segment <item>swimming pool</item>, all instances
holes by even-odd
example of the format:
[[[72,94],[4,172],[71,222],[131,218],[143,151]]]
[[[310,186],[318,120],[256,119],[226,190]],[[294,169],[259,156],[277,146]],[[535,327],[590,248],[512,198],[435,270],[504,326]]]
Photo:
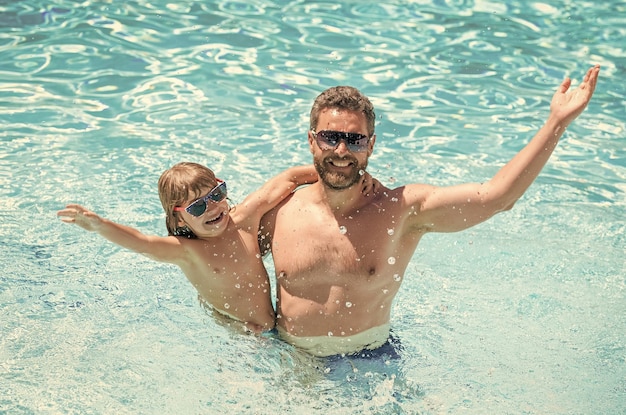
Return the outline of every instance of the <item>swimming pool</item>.
[[[213,1],[32,1],[0,2],[0,118],[2,122],[0,158],[0,262],[0,413],[20,414],[41,413],[226,413],[587,414],[623,414],[626,410],[626,338],[625,261],[626,173],[625,130],[626,6],[622,3],[431,0],[405,2]],[[487,179],[528,140],[545,119],[553,91],[566,74],[578,79],[593,62],[602,64],[601,80],[589,108],[569,129],[541,176],[512,210],[464,233],[426,236],[415,253],[392,312],[392,329],[402,346],[399,358],[319,360],[297,352],[270,335],[259,339],[241,335],[210,317],[197,303],[194,290],[176,267],[156,263],[118,248],[95,235],[61,223],[54,214],[68,202],[81,202],[104,216],[154,234],[166,233],[156,186],[160,172],[183,159],[206,164],[228,181],[235,203],[283,168],[312,161],[304,137],[311,103],[324,88],[339,84],[355,85],[372,99],[378,114],[377,145],[369,171],[387,185],[421,181],[440,185]]]

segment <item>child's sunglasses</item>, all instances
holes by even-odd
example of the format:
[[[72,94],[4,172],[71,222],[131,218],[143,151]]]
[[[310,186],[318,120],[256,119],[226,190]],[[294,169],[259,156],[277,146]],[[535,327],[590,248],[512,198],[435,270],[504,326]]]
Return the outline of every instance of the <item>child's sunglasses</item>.
[[[334,150],[339,144],[340,140],[344,140],[348,148],[352,152],[357,152],[366,151],[369,141],[369,137],[365,135],[356,133],[343,132],[327,130],[316,132],[312,129],[311,132],[321,150],[325,151],[330,150]]]
[[[227,186],[225,181],[218,179],[217,180],[219,184],[215,187],[205,196],[196,200],[184,208],[182,207],[174,207],[174,211],[184,211],[188,212],[192,216],[198,217],[205,213],[208,203],[206,202],[210,201],[214,203],[218,203],[225,199],[227,195]]]

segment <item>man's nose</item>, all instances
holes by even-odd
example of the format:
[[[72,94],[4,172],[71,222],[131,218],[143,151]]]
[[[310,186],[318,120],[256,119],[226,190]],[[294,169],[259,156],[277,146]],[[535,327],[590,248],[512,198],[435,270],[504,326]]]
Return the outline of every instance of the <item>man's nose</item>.
[[[334,151],[336,153],[340,155],[345,154],[350,152],[348,147],[346,141],[342,139],[340,139]]]

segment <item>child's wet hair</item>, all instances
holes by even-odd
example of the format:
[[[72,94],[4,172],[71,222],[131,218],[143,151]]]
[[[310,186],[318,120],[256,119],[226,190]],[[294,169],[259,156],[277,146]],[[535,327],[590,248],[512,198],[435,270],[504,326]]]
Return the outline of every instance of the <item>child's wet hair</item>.
[[[163,173],[159,179],[158,184],[159,196],[164,210],[166,214],[166,226],[168,231],[168,235],[179,236],[184,236],[188,238],[196,238],[196,235],[187,227],[178,227],[178,213],[174,211],[174,208],[180,206],[188,200],[200,197],[202,190],[211,189],[217,185],[217,180],[213,171],[204,166],[197,163],[189,162],[182,162],[175,165]]]

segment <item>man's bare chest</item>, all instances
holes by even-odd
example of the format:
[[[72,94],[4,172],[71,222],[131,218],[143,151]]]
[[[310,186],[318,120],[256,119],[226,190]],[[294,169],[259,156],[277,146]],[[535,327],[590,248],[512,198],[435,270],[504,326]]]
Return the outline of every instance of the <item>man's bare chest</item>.
[[[294,219],[278,218],[272,249],[276,267],[294,272],[304,272],[316,270],[341,273],[370,274],[386,260],[397,245],[400,236],[399,227],[394,218],[367,214],[338,216],[311,211],[306,215],[290,216]]]

